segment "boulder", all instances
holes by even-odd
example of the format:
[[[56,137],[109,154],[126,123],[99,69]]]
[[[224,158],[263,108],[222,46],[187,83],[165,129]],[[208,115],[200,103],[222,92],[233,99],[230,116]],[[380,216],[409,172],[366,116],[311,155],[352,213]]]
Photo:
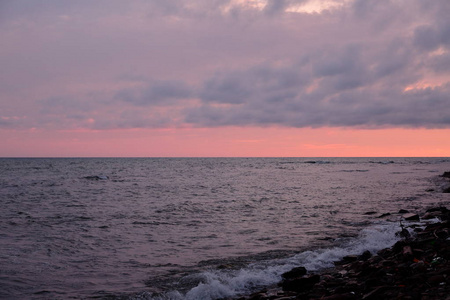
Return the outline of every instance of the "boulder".
[[[412,213],[408,213],[401,216],[406,220],[411,221],[417,220],[418,222],[420,219],[419,215]]]
[[[306,268],[302,267],[296,267],[289,271],[282,274],[282,277],[285,279],[291,279],[301,277],[305,275],[306,275],[307,271]]]
[[[446,178],[450,178],[450,172],[444,172],[441,176]]]
[[[359,256],[358,257],[359,260],[365,261],[371,258],[372,256],[371,252],[367,250],[365,251]]]
[[[293,291],[298,293],[307,291],[311,290],[316,283],[320,282],[320,276],[318,275],[313,275],[311,276],[298,278],[287,280],[282,281],[280,285],[282,286],[283,291]]]

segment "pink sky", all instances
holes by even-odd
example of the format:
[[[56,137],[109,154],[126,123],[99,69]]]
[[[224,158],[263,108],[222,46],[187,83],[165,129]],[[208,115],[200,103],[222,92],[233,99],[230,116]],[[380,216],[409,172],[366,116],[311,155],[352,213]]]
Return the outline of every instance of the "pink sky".
[[[7,0],[0,3],[0,64],[2,68],[0,75],[0,156],[183,156],[298,156],[303,157],[338,156],[450,156],[450,2],[446,0],[424,2],[420,0],[247,0],[86,1],[46,0],[38,2],[22,0]]]

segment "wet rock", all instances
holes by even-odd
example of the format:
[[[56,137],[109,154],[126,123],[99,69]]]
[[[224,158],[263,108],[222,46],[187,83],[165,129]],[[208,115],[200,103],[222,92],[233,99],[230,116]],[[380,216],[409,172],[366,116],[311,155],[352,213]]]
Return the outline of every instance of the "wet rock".
[[[383,218],[391,215],[391,213],[385,213],[383,214],[382,214],[376,218]]]
[[[325,300],[350,300],[357,299],[357,298],[353,292],[353,295],[350,291],[350,293],[347,293],[337,294],[325,297],[320,298],[320,299]]]
[[[282,274],[282,277],[285,279],[291,279],[304,276],[307,272],[306,268],[302,267],[297,267],[289,271]]]
[[[368,251],[358,256],[350,255],[335,263],[336,268],[327,270],[323,274],[298,277],[283,280],[280,284],[277,293],[271,293],[263,291],[241,299],[243,300],[256,299],[260,300],[317,299],[340,300],[353,299],[414,299],[430,300],[445,299],[450,300],[450,248],[450,212],[444,207],[430,209],[427,213],[439,214],[441,222],[429,224],[422,230],[416,230],[417,234],[406,239],[398,241],[393,247],[378,251],[376,255],[371,255]],[[303,274],[304,270],[300,269],[298,274]],[[404,230],[408,229],[408,225],[404,225]]]
[[[371,252],[367,250],[365,251],[359,256],[358,257],[359,260],[365,261],[371,258],[372,256]]]
[[[396,233],[396,236],[400,236],[402,238],[410,238],[410,234],[408,230],[406,228],[402,228],[402,230]]]
[[[428,212],[424,214],[421,218],[424,220],[427,220],[435,218],[440,216],[441,214],[441,212],[437,211],[439,212]]]
[[[102,175],[94,175],[92,176],[87,176],[83,177],[84,179],[93,180],[108,180],[109,178],[108,176]]]
[[[413,253],[412,248],[408,245],[409,246],[404,246],[403,249],[402,253],[403,257],[404,260],[407,261],[411,261],[411,260],[413,257]]]
[[[445,207],[435,207],[433,208],[427,209],[426,211],[427,213],[436,212],[445,213],[450,211]]]
[[[284,280],[281,284],[283,291],[287,291],[302,292],[307,291],[312,289],[314,285],[320,281],[320,276],[318,275],[312,275],[312,276],[297,278],[288,280]]]
[[[432,285],[438,285],[442,283],[445,283],[446,279],[444,276],[445,275],[435,275],[429,278],[428,278],[427,282]]]
[[[411,213],[407,213],[407,214],[402,215],[403,218],[408,221],[412,221],[416,220],[419,221],[420,219],[419,215]]]
[[[383,297],[379,296],[389,287],[383,286],[382,286],[375,288],[375,289],[368,293],[363,296],[362,299],[369,300],[374,299],[383,299]]]
[[[441,176],[441,177],[450,178],[450,172],[444,172]]]
[[[368,211],[370,212],[365,212],[364,215],[373,215],[377,213],[376,211]]]
[[[348,255],[344,257],[343,257],[342,261],[345,263],[353,262],[358,260],[358,256],[356,255]]]
[[[233,269],[234,267],[233,265],[229,264],[222,264],[218,266],[217,265],[217,269],[221,270],[226,269]]]

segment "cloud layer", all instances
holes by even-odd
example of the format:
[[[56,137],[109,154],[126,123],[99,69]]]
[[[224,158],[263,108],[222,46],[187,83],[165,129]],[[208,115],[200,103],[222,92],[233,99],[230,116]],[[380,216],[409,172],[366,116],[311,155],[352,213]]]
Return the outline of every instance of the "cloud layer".
[[[24,129],[28,128],[95,129],[247,126],[390,128],[450,128],[450,1],[438,0],[425,3],[419,0],[349,0],[345,1],[277,0],[260,1],[256,0],[130,1],[42,1],[36,6],[27,1],[3,1],[0,5],[0,36],[3,45],[0,50],[0,128]]]

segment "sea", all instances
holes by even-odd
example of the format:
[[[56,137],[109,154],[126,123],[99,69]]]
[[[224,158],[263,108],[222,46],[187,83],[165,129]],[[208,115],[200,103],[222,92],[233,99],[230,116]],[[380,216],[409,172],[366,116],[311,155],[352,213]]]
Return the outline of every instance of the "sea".
[[[450,194],[441,192],[450,182],[439,175],[450,170],[450,158],[0,158],[0,299],[212,299],[235,298],[275,284],[281,279],[281,274],[297,266],[304,266],[311,274],[332,267],[334,262],[346,255],[357,255],[367,250],[373,253],[398,241],[396,233],[408,222],[398,213],[401,209],[420,214],[430,207],[450,205]]]

